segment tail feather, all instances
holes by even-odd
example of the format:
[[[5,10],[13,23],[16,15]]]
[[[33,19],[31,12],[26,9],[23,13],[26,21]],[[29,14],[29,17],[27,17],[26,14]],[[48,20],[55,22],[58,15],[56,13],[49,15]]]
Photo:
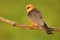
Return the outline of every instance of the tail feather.
[[[52,28],[47,27],[46,23],[45,22],[43,27],[47,33],[48,34],[54,34],[52,32]]]
[[[53,34],[52,29],[48,28],[50,29],[46,30],[47,34]]]

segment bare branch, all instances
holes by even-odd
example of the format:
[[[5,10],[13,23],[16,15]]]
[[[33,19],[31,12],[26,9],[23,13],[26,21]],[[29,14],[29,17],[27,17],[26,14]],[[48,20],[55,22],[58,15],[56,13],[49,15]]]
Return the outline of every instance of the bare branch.
[[[13,26],[17,27],[21,27],[27,29],[32,29],[41,30],[45,30],[43,28],[36,26],[32,28],[31,26],[28,26],[24,24],[20,24],[10,20],[2,17],[0,15],[0,21],[4,22]],[[48,27],[53,29],[53,31],[57,31],[60,32],[60,28],[50,27]]]

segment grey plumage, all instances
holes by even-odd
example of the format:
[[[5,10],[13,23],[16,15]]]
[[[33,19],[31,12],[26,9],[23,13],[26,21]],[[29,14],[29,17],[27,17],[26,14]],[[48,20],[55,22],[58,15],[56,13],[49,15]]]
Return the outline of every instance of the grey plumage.
[[[33,9],[35,10],[31,10],[28,14],[28,17],[35,23],[39,26],[43,27],[48,34],[52,34],[52,33],[51,29],[49,29],[43,19],[43,15],[42,17],[41,12],[36,9]]]

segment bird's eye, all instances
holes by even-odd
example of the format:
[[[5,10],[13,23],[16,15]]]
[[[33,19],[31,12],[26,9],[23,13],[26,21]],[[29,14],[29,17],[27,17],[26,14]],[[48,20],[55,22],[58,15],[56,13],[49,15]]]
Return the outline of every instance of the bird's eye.
[[[27,7],[28,10],[30,7]]]

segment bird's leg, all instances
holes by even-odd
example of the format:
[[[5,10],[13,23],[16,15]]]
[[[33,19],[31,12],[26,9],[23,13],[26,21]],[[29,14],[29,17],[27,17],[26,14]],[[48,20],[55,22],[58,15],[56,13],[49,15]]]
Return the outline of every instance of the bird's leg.
[[[30,22],[30,28],[36,28],[37,26],[37,24],[32,21],[32,20],[28,18]]]
[[[31,28],[36,28],[36,26],[38,25],[33,22],[30,23]]]

